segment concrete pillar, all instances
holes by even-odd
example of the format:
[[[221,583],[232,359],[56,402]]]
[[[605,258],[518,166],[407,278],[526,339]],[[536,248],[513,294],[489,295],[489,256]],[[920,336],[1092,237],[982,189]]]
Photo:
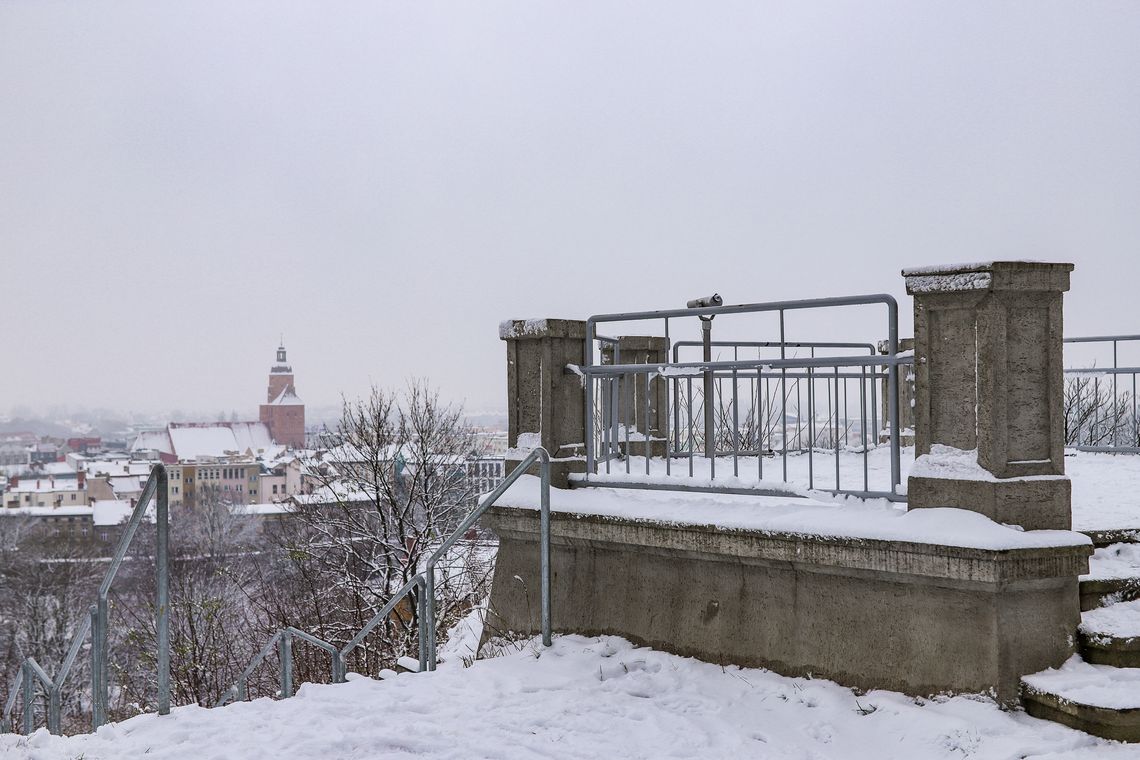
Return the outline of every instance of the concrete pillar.
[[[657,457],[665,455],[668,408],[668,387],[665,378],[657,376],[649,380],[648,395],[646,389],[646,375],[638,375],[620,378],[618,396],[618,419],[620,425],[629,425],[650,439],[650,455]],[[659,336],[619,336],[617,346],[617,354],[615,362],[615,345],[606,343],[601,346],[601,365],[616,364],[663,365],[669,362],[669,340]],[[631,453],[636,456],[645,455],[644,442],[632,442]],[[603,415],[608,415],[609,399],[602,395]],[[650,405],[646,416],[646,400]],[[619,445],[624,446],[624,440],[619,440]]]
[[[1070,484],[1064,476],[1062,381],[1062,294],[1069,288],[1070,263],[992,262],[979,264],[904,270],[907,292],[914,297],[916,394],[915,399],[916,461],[908,486],[909,507],[957,507],[980,512],[999,522],[1021,525],[1027,529],[1071,529]],[[976,453],[976,464],[950,450],[933,448],[939,445]]]
[[[905,446],[914,445],[915,375],[912,366],[899,366],[898,382],[900,445]],[[890,409],[889,396],[889,380],[885,375],[880,383],[880,429],[878,433],[880,443],[888,443],[890,439],[889,432]],[[915,343],[914,338],[899,338],[898,343],[898,352],[913,351]],[[887,354],[889,350],[888,341],[882,340],[877,345],[880,354]]]
[[[585,359],[585,321],[546,319],[507,320],[500,325],[500,337],[507,345],[508,415],[508,453],[505,464],[507,475],[537,444],[545,447],[552,457],[552,485],[563,488],[568,485],[567,476],[572,472],[585,472],[585,433],[584,429],[585,393],[581,377],[567,370],[567,364],[582,365]]]

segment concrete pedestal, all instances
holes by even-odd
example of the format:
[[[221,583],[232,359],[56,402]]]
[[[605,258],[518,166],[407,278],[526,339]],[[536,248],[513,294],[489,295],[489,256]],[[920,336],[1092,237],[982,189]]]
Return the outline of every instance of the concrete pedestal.
[[[1088,545],[1030,549],[992,550],[881,540],[825,538],[557,512],[552,515],[552,618],[555,631],[590,635],[613,634],[652,647],[713,662],[765,667],[790,676],[817,675],[862,689],[885,688],[922,696],[946,692],[986,692],[1008,705],[1017,701],[1020,676],[1062,664],[1074,651],[1073,633],[1080,619],[1076,577],[1087,570]],[[538,515],[536,510],[497,506],[483,520],[501,539],[484,638],[509,632],[527,634],[539,631]]]

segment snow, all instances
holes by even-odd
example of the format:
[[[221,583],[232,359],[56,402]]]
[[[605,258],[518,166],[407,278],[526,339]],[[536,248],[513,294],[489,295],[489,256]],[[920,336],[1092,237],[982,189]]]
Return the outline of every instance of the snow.
[[[542,445],[540,433],[530,432],[522,432],[518,434],[517,441],[515,448],[518,449],[530,451]]]
[[[960,509],[936,508],[907,511],[885,500],[848,500],[846,504],[794,497],[672,492],[629,489],[584,488],[567,490],[551,488],[551,510],[582,515],[601,515],[682,525],[715,525],[725,528],[813,537],[903,541],[995,550],[1086,545],[1092,543],[1086,536],[1068,531],[1025,531],[996,523],[981,514]],[[501,506],[535,509],[539,503],[540,478],[526,474],[513,484],[499,500]]]
[[[1037,691],[1056,695],[1069,702],[1095,707],[1114,709],[1140,709],[1140,668],[1124,668],[1086,663],[1078,656],[1073,656],[1060,667],[1023,677],[1023,681]],[[1140,748],[1134,748],[1134,752],[1140,755]]]
[[[925,700],[880,690],[860,695],[826,680],[782,677],[767,671],[709,664],[632,645],[616,637],[563,636],[549,650],[529,641],[512,646],[512,653],[465,668],[456,660],[431,673],[408,674],[382,681],[359,677],[337,685],[303,685],[295,698],[276,702],[266,698],[215,709],[181,706],[165,717],[147,715],[103,727],[94,735],[55,738],[42,730],[30,737],[0,736],[0,755],[37,760],[129,760],[204,760],[225,759],[356,760],[417,756],[427,760],[569,758],[752,758],[770,760],[944,760],[1009,758],[1111,760],[1136,756],[1136,750],[1016,712],[1003,712],[986,698],[966,696]]]
[[[901,273],[903,277],[909,277],[921,275],[948,274],[967,272],[978,272],[993,269],[994,261],[985,261],[955,264],[933,265],[903,269]]]
[[[1071,479],[1073,524],[1076,530],[1140,529],[1140,455],[1076,452],[1068,451],[1065,458],[1066,475]],[[651,481],[679,484],[733,487],[754,487],[808,494],[808,455],[788,453],[788,484],[782,481],[783,465],[780,452],[776,451],[774,456],[763,459],[764,480],[757,479],[758,464],[757,457],[741,457],[738,462],[739,478],[734,478],[732,457],[718,457],[714,479],[707,460],[696,451],[693,458],[694,478],[688,476],[688,458],[673,458],[671,465],[672,476],[666,477],[664,459],[650,459],[651,476],[646,477],[644,457],[630,458],[630,474],[626,474],[624,460],[611,461],[608,475],[605,463],[599,464],[599,473],[590,476],[590,481],[642,482]],[[890,471],[889,446],[882,445],[869,449],[867,456],[868,491],[890,491]],[[840,486],[846,489],[863,489],[864,462],[862,453],[854,449],[841,449],[839,454]],[[812,456],[813,486],[817,489],[836,488],[835,450],[818,450]],[[905,493],[906,479],[916,463],[913,447],[903,447],[901,458],[902,481],[900,492]],[[812,493],[816,499],[828,498],[825,494]]]
[[[1082,580],[1106,580],[1129,579],[1140,577],[1140,544],[1124,543],[1120,543],[1096,549],[1089,561],[1090,567],[1090,574],[1081,576]]]
[[[1082,621],[1079,627],[1081,632],[1102,644],[1107,644],[1112,639],[1140,638],[1140,600],[1136,601],[1122,602],[1082,613]]]
[[[212,425],[170,425],[169,433],[175,454],[181,459],[188,460],[203,456],[221,457],[236,454],[255,454],[270,449],[273,445],[267,426],[259,422],[237,422]]]
[[[547,332],[549,320],[545,318],[533,318],[522,320],[503,320],[499,326],[499,339],[509,339],[541,334]]]
[[[120,524],[131,516],[133,509],[131,502],[120,500],[93,500],[91,508],[92,519],[95,526],[110,526]],[[153,506],[147,508],[146,517],[153,521]]]
[[[992,274],[988,272],[957,272],[953,273],[921,275],[906,275],[906,285],[908,293],[917,294],[936,292],[987,290],[992,285]]]

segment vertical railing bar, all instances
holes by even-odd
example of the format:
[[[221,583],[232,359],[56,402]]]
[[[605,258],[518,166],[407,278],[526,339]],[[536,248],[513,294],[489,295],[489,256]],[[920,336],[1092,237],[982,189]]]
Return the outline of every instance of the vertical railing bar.
[[[863,479],[864,491],[869,490],[869,478],[867,432],[867,413],[866,405],[867,401],[866,392],[866,375],[867,367],[864,365],[860,367],[860,386],[859,390],[860,402],[861,440],[861,445],[863,460]]]
[[[815,419],[814,398],[814,384],[813,371],[810,366],[807,371],[808,377],[807,397],[808,401],[809,421],[809,438],[807,451],[808,457],[809,491],[814,488],[814,477],[813,458],[815,438],[815,434],[814,423]]]
[[[549,648],[552,644],[551,595],[550,519],[550,464],[549,457],[544,450],[540,463],[541,484],[540,499],[540,552],[541,594],[541,620],[543,645]]]
[[[781,422],[782,444],[782,478],[784,483],[788,482],[788,467],[787,456],[788,452],[787,439],[787,413],[786,368],[781,367],[780,389],[781,395]],[[785,314],[784,309],[779,309],[780,355],[781,360],[786,360],[786,345]]]
[[[636,418],[635,382],[634,378],[637,376],[633,373],[629,373],[622,376],[623,381],[629,398],[626,407],[629,414],[620,416],[629,418],[624,420],[625,438],[625,463],[626,475],[630,474],[632,453],[630,429]]]
[[[732,397],[734,446],[733,453],[733,467],[734,477],[739,477],[739,453],[740,447],[739,424],[738,373],[735,367],[732,371],[732,384],[733,392]]]
[[[693,407],[693,398],[692,381],[691,377],[686,377],[687,395],[687,410],[688,421],[687,425],[689,472],[689,477],[693,477],[694,473],[694,430]]]
[[[156,498],[156,623],[157,655],[156,659],[157,673],[157,708],[159,716],[170,714],[171,705],[170,688],[170,636],[169,581],[169,531],[168,476],[165,468],[160,468],[157,474],[158,478]]]
[[[650,434],[651,430],[650,419],[650,398],[651,374],[648,368],[645,374],[644,411],[645,459],[645,472],[647,476],[650,475],[650,461],[651,457]]]
[[[278,643],[279,647],[280,673],[280,691],[282,700],[293,696],[292,633],[286,628],[282,633]]]
[[[1113,446],[1119,446],[1119,409],[1117,401],[1118,395],[1118,376],[1116,370],[1118,369],[1117,350],[1117,340],[1112,340],[1113,352],[1113,367],[1114,371],[1112,376],[1113,392],[1112,406],[1113,412]]]
[[[840,384],[839,367],[834,367],[836,405],[835,410],[835,487],[837,491],[841,489],[840,474],[840,430],[839,407],[839,388]]]

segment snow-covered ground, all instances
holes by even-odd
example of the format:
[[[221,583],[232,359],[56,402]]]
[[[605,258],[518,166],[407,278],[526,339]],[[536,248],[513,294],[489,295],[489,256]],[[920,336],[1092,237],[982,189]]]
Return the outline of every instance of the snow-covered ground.
[[[921,700],[882,690],[859,695],[830,681],[787,678],[763,670],[723,667],[633,646],[620,638],[563,636],[547,651],[531,643],[508,655],[464,667],[455,658],[435,672],[379,681],[358,677],[342,685],[303,685],[296,697],[275,703],[267,698],[217,709],[177,707],[169,717],[141,716],[82,737],[52,737],[42,730],[30,737],[0,736],[0,757],[33,760],[127,760],[133,758],[160,760],[339,760],[415,757],[430,759],[639,758],[763,758],[767,760],[936,760],[1038,758],[1109,760],[1138,757],[1139,749],[1102,740],[1017,712],[1003,712],[984,698],[962,697]]]
[[[1102,530],[1140,527],[1140,455],[1120,455],[1069,451],[1065,459],[1066,472],[1071,478],[1074,528],[1080,530]],[[731,457],[718,459],[714,478],[707,459],[697,456],[692,459],[693,477],[689,476],[689,459],[674,459],[667,477],[663,459],[650,459],[650,479],[659,481],[670,480],[682,484],[746,488],[761,485],[776,490],[806,491],[809,483],[816,489],[836,489],[836,455],[832,452],[815,452],[810,458],[805,454],[789,454],[787,461],[787,484],[783,479],[784,462],[780,455],[762,459],[740,457],[735,466]],[[868,451],[866,458],[866,481],[864,477],[864,455],[846,450],[839,453],[839,485],[846,490],[888,491],[890,486],[889,447],[881,446]],[[646,481],[644,457],[630,457],[630,472],[627,476],[624,461],[612,461],[610,473],[606,473],[604,463],[592,480],[607,481]],[[904,485],[914,460],[913,446],[902,450],[901,471]]]

